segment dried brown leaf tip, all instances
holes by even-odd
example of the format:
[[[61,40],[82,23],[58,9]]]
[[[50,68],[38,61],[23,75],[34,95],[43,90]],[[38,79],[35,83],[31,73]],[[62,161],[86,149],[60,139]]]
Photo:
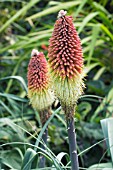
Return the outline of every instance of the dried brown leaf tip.
[[[28,81],[28,96],[30,100],[30,102],[33,106],[35,109],[40,110],[46,109],[48,107],[53,103],[54,97],[52,91],[51,93],[50,85],[51,87],[50,77],[48,71],[48,67],[46,59],[43,53],[42,52],[38,52],[38,50],[33,49],[31,54],[31,58],[28,67],[28,75],[27,73]]]
[[[81,94],[83,90],[81,89],[84,85],[82,79],[84,75],[83,70],[83,56],[81,44],[81,41],[76,30],[74,26],[72,17],[70,16],[66,16],[66,11],[62,10],[58,13],[58,18],[54,26],[54,29],[51,37],[49,43],[49,60],[50,70],[52,77],[54,85],[55,90],[58,97],[60,98],[61,102],[65,103],[65,105],[74,105]]]

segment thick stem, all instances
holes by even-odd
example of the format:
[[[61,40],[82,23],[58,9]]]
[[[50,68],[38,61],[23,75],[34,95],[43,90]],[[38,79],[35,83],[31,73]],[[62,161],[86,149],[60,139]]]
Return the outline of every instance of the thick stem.
[[[42,154],[40,157],[39,164],[39,168],[44,168],[45,166],[45,158]],[[48,126],[45,130],[45,132],[43,134],[42,139],[44,144],[47,144],[48,130]],[[41,148],[44,149],[45,149],[45,147],[42,143]]]
[[[72,117],[73,118],[68,118],[67,121],[67,128],[68,132],[69,146],[70,156],[72,169],[70,170],[79,170],[78,158],[77,154],[76,143],[76,136],[74,124],[74,118]]]

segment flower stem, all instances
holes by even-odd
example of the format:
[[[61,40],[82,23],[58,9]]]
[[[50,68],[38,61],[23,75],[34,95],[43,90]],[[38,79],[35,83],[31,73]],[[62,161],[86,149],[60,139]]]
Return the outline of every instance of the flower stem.
[[[48,131],[48,127],[46,127],[45,131],[42,136],[42,139],[44,144],[47,144]],[[40,157],[39,164],[39,168],[44,168],[45,166],[45,158],[42,154]],[[41,148],[44,149],[45,149],[45,147],[42,143]]]
[[[76,146],[76,136],[74,124],[74,118],[73,117],[70,119],[71,118],[67,119],[67,128],[68,132],[69,146],[70,156],[72,169],[70,170],[79,170],[78,158]]]

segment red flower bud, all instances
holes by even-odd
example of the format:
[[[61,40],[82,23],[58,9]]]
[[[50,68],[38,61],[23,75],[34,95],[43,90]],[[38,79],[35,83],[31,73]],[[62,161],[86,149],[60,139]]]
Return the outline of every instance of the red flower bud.
[[[31,58],[28,67],[28,76],[27,74],[28,80],[28,96],[30,99],[30,101],[34,108],[38,110],[42,110],[45,109],[50,106],[53,102],[54,98],[52,93],[50,89],[50,78],[48,72],[48,67],[46,59],[43,53],[38,51],[34,49],[31,54]]]

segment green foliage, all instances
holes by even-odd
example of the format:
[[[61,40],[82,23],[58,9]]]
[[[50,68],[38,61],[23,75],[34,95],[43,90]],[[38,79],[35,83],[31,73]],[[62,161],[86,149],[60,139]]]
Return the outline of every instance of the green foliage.
[[[28,148],[25,154],[24,158],[21,169],[24,170],[30,170],[31,169],[31,165],[33,160],[35,157],[36,153],[33,149],[29,148]]]
[[[111,159],[113,164],[113,132],[112,134],[113,126],[113,118],[109,118],[101,120],[102,129],[104,134],[104,138],[105,137],[108,149],[110,149]]]
[[[111,162],[107,163],[99,163],[92,166],[87,169],[89,170],[97,170],[95,169],[103,170],[107,170],[105,169],[110,170],[112,170],[113,166],[113,132],[112,134],[113,130],[113,118],[108,118],[101,120],[101,124],[104,135],[108,150],[106,151],[110,151],[111,158]]]
[[[57,100],[52,107],[53,113],[52,115],[43,128],[41,128],[40,119],[38,113],[31,108],[27,96],[27,68],[30,57],[31,50],[36,47],[47,56],[48,41],[51,36],[55,20],[60,9],[67,9],[69,15],[72,15],[74,19],[74,24],[79,34],[83,48],[85,67],[85,72],[87,73],[85,94],[79,100],[75,116],[76,120],[75,124],[77,133],[78,151],[80,165],[81,169],[89,168],[91,170],[98,166],[99,170],[106,167],[111,169],[111,161],[109,153],[104,145],[103,134],[100,125],[100,120],[106,118],[112,117],[113,111],[113,78],[113,29],[113,5],[112,1],[103,0],[97,1],[89,0],[63,1],[65,0],[53,1],[44,1],[36,0],[32,1],[10,0],[0,0],[0,62],[0,147],[0,169],[17,169],[26,168],[25,163],[27,168],[37,169],[37,161],[40,154],[45,155],[47,161],[45,170],[50,169],[54,170],[65,169],[70,169],[70,161],[68,155],[68,144],[65,117],[63,113],[60,109]],[[44,142],[41,140],[43,132],[48,125],[49,132],[48,145],[45,152],[39,145]],[[108,135],[109,139],[112,139],[112,132],[107,129],[112,129],[111,119],[105,119],[103,125],[104,132]],[[111,147],[113,140],[110,140],[109,148],[112,153],[112,147]],[[104,125],[106,120],[109,120],[109,127]],[[28,158],[31,158],[31,162],[26,163]]]

